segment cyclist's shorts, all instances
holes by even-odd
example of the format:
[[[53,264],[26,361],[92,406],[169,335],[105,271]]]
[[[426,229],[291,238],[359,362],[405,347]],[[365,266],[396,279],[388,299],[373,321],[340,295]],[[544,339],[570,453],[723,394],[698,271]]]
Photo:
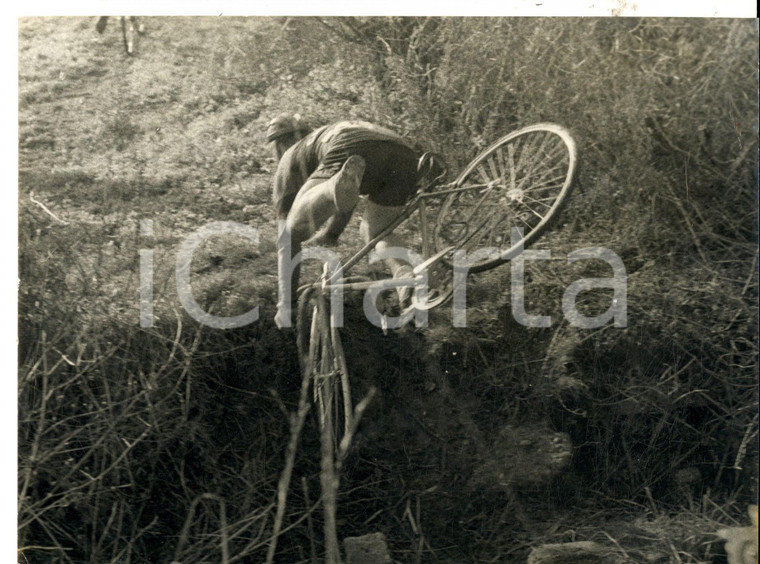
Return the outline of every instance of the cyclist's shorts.
[[[365,160],[366,166],[359,193],[367,196],[374,203],[385,206],[402,206],[416,193],[417,169],[417,156],[412,149],[403,144],[384,140],[363,140],[347,147],[329,151],[324,157],[322,162],[308,179],[327,179],[338,173],[349,156],[354,154],[362,156]]]

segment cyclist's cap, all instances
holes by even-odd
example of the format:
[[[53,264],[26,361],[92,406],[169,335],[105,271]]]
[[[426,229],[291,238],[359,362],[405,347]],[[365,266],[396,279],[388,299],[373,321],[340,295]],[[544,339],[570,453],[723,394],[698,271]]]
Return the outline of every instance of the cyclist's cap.
[[[299,114],[282,113],[268,123],[266,135],[266,141],[271,142],[284,135],[297,132],[304,134],[311,130]]]

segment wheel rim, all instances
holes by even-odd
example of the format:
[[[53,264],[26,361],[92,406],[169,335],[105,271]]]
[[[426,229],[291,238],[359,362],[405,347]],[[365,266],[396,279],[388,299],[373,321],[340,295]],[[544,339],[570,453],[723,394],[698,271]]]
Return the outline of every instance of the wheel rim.
[[[480,249],[492,248],[494,252],[488,253],[488,257],[474,263],[470,270],[485,269],[510,259],[537,238],[562,205],[568,193],[575,170],[576,154],[574,141],[565,129],[553,124],[538,124],[515,132],[499,140],[473,160],[454,183],[455,188],[474,188],[452,194],[443,203],[437,220],[435,240],[438,249],[453,245],[469,254]],[[521,236],[513,232],[514,227],[521,229]]]
[[[323,295],[317,293],[309,289],[299,299],[298,332],[298,346],[302,370],[312,378],[313,399],[317,407],[317,414],[320,428],[323,432],[327,427],[333,452],[337,452],[342,438],[351,427],[351,397],[345,358],[338,330],[330,325],[328,304]]]

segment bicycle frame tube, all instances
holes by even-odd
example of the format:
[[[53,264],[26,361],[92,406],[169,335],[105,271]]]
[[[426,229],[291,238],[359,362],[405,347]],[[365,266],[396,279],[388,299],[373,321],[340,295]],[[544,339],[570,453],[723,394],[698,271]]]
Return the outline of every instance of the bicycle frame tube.
[[[334,278],[339,274],[346,272],[356,264],[360,260],[367,255],[375,246],[379,242],[393,231],[402,223],[411,216],[418,207],[421,195],[419,194],[411,200],[397,217],[384,229],[377,235],[367,243],[348,260],[341,270],[328,279],[328,283],[335,283]]]
[[[370,253],[375,246],[420,208],[421,214],[421,223],[423,246],[424,253],[430,250],[426,248],[428,244],[427,223],[424,217],[424,201],[433,198],[441,198],[456,193],[488,188],[489,184],[475,184],[462,187],[449,188],[452,184],[445,185],[443,190],[419,193],[409,202],[398,216],[390,224],[352,256],[348,260],[342,268],[327,280],[326,284],[335,284],[338,277],[349,271],[353,266]]]
[[[419,194],[418,197],[422,199],[434,198],[438,198],[450,195],[451,194],[470,191],[482,188],[488,188],[491,186],[488,184],[473,184],[462,187],[449,188],[435,192],[425,193]]]

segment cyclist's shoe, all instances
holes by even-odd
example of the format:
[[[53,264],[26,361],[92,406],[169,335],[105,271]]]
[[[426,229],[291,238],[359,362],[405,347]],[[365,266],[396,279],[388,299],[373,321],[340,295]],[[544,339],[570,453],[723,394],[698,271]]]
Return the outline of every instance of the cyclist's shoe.
[[[360,155],[351,155],[344,164],[340,172],[336,175],[335,180],[333,197],[338,212],[351,212],[357,204],[359,196],[359,191],[365,168],[365,161]]]
[[[410,285],[408,285],[397,287],[397,291],[399,302],[399,306],[402,311],[406,309],[411,303],[411,299],[413,294],[414,288],[410,280]],[[407,265],[404,265],[394,272],[394,278],[399,279],[404,279],[406,278],[413,279],[414,275],[412,267]]]

